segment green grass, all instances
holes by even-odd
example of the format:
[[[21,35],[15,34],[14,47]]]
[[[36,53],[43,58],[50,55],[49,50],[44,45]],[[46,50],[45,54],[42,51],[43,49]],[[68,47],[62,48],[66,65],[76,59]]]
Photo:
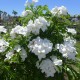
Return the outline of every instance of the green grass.
[[[80,58],[80,42],[79,40],[76,44],[76,48],[78,53],[77,57]]]

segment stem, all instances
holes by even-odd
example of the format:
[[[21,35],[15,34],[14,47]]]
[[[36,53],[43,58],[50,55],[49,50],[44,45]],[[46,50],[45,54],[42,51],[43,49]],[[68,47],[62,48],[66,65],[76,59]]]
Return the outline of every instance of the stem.
[[[65,69],[65,65],[66,59],[65,58],[61,59],[63,60],[62,69],[62,80],[65,80],[64,75],[65,71],[64,67]]]

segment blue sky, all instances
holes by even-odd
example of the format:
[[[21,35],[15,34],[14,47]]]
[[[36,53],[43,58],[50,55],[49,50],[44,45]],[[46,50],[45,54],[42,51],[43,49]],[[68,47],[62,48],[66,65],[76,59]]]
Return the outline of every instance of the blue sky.
[[[68,11],[71,15],[78,14],[80,14],[80,0],[39,0],[39,2],[35,4],[39,5],[39,4],[43,5],[47,4],[49,7],[49,9],[51,9],[56,6],[62,6],[62,5],[66,7],[67,7]],[[10,14],[12,14],[13,9],[14,10],[18,12],[18,14],[19,16],[24,9],[26,7],[24,5],[26,0],[0,0],[0,10],[8,12]],[[28,0],[30,1],[32,0]]]

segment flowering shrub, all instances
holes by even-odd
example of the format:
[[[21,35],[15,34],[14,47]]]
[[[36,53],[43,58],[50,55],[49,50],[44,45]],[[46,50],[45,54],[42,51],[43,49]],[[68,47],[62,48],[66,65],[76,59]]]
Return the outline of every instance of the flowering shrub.
[[[0,26],[0,35],[1,33],[0,42],[0,79],[3,80],[18,80],[16,79],[23,80],[63,80],[68,78],[68,80],[79,80],[79,72],[74,69],[78,67],[75,66],[78,65],[78,60],[77,62],[76,56],[77,52],[75,46],[76,41],[73,37],[76,33],[76,31],[72,29],[66,28],[68,27],[70,22],[68,18],[68,14],[67,9],[63,6],[54,8],[50,11],[46,5],[44,6],[35,6],[34,4],[39,1],[37,0],[33,0],[31,3],[27,1],[25,5],[26,5],[26,7],[24,11],[22,13],[21,22],[23,26],[18,25],[16,26],[9,32],[3,27],[5,26]]]

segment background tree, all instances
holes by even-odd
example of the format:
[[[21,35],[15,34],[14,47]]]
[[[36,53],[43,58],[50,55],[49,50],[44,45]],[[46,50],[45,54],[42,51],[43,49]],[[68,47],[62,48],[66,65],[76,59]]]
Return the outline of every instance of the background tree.
[[[0,24],[1,22],[1,16],[3,12],[3,11],[0,10]]]
[[[12,13],[15,17],[18,13],[16,12],[18,11],[13,10]]]

